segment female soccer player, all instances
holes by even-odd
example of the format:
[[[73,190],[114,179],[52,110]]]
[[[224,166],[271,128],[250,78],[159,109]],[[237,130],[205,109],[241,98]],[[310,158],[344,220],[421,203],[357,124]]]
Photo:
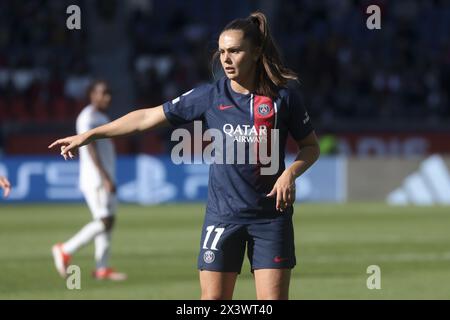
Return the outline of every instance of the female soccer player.
[[[270,151],[278,156],[279,168],[273,175],[262,175],[263,163],[227,164],[213,163],[210,167],[208,200],[201,238],[198,262],[202,299],[231,299],[237,277],[240,272],[246,248],[254,275],[257,299],[288,299],[290,271],[296,264],[292,218],[295,195],[295,180],[317,160],[319,153],[317,139],[298,92],[287,87],[288,80],[296,80],[295,73],[283,66],[277,49],[272,40],[264,14],[257,12],[244,19],[237,19],[228,24],[220,34],[217,54],[226,75],[213,83],[198,87],[173,100],[156,107],[134,111],[108,124],[101,126],[82,134],[54,141],[49,147],[61,146],[61,154],[65,159],[74,157],[76,149],[97,139],[114,137],[141,132],[167,124],[178,125],[197,120],[202,121],[207,127],[222,132],[224,145],[231,134],[235,142],[245,144],[247,152],[253,152],[255,145],[249,143],[256,140],[256,148],[265,139],[275,138],[274,132],[278,132],[278,152]],[[288,133],[296,140],[299,151],[293,164],[286,169],[284,165],[284,149]]]
[[[3,196],[6,198],[9,195],[10,191],[11,188],[10,183],[6,177],[0,176],[0,189],[1,187],[4,191],[4,192]]]

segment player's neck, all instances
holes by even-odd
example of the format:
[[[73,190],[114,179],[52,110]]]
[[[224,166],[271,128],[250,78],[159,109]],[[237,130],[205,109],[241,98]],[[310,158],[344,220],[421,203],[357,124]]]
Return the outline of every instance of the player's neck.
[[[96,105],[92,103],[90,104],[93,106],[95,110],[102,113],[106,113],[106,110],[102,109],[104,108],[99,107]]]
[[[250,79],[246,81],[239,81],[239,82],[235,80],[230,80],[230,84],[232,89],[236,92],[242,94],[248,94],[254,91],[255,87],[255,85],[253,79]]]

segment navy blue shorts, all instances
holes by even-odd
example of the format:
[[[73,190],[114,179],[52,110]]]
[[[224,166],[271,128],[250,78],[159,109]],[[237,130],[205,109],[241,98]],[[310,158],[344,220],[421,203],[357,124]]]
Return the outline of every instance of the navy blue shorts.
[[[225,272],[241,272],[242,265],[246,248],[252,271],[256,269],[292,269],[296,264],[294,237],[292,217],[274,220],[266,223],[242,224],[238,224],[222,223],[210,220],[205,216],[200,245],[200,251],[198,259],[198,269],[203,270]]]

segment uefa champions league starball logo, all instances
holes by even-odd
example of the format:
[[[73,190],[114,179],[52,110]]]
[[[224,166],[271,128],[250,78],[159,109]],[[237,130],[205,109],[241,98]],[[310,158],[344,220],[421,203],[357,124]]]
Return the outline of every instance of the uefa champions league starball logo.
[[[270,107],[266,104],[262,104],[257,108],[258,112],[261,116],[265,116],[266,115],[270,112]]]
[[[203,258],[206,264],[207,263],[212,263],[215,259],[215,255],[213,251],[209,250],[205,252]]]

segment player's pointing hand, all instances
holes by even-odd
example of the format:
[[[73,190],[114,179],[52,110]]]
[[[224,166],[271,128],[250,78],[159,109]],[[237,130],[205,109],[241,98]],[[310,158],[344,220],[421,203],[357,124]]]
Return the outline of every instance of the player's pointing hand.
[[[83,134],[79,134],[81,135],[77,135],[68,137],[61,139],[59,139],[50,144],[48,148],[52,148],[56,146],[60,146],[61,150],[61,155],[65,158],[63,159],[67,160],[67,158],[73,159],[74,158],[78,148],[89,143]]]

